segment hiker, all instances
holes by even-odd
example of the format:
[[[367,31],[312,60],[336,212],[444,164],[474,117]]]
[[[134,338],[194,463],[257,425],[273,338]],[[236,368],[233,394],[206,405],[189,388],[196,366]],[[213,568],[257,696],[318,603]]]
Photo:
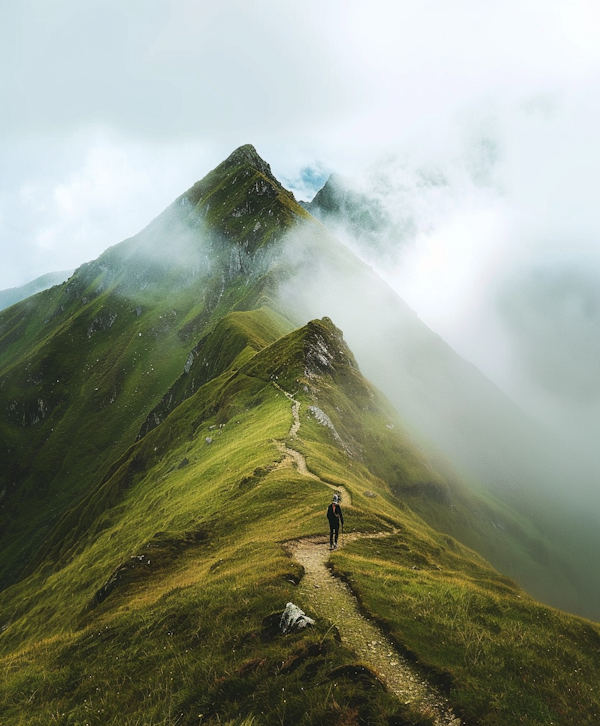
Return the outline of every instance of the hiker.
[[[330,527],[330,550],[336,549],[337,545],[340,523],[341,523],[343,531],[344,520],[342,510],[339,503],[340,499],[338,494],[334,494],[332,501],[327,510],[327,516]]]

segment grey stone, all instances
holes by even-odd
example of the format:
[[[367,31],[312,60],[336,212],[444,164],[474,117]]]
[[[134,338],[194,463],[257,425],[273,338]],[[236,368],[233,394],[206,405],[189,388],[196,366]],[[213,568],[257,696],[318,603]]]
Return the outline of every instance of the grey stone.
[[[309,617],[297,606],[291,602],[288,602],[280,620],[280,628],[283,634],[289,633],[292,629],[302,629],[310,625],[314,625],[315,621]]]

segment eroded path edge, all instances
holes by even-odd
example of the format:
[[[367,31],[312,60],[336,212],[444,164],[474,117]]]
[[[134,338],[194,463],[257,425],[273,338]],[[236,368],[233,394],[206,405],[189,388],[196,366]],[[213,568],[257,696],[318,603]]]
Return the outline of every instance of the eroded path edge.
[[[285,548],[292,557],[303,566],[305,573],[299,587],[299,594],[303,604],[309,604],[314,612],[337,626],[343,643],[356,653],[359,659],[379,676],[381,680],[403,703],[408,704],[425,716],[430,717],[437,726],[460,726],[461,720],[454,713],[445,695],[435,686],[431,684],[422,670],[402,655],[388,636],[374,623],[361,614],[357,600],[348,585],[331,573],[326,564],[330,554],[325,537],[310,537],[285,543]],[[347,542],[362,537],[380,537],[390,535],[386,533],[364,535],[353,533],[345,537]]]

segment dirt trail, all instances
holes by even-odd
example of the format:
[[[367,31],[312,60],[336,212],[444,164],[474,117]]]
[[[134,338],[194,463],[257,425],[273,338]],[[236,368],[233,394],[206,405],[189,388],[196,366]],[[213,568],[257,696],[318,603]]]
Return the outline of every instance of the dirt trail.
[[[358,603],[350,588],[338,578],[334,577],[325,565],[329,556],[328,541],[326,537],[312,537],[286,543],[286,550],[304,567],[305,573],[299,587],[301,600],[309,604],[314,611],[337,626],[343,642],[355,652],[363,663],[371,668],[393,693],[404,703],[410,705],[425,716],[432,718],[436,726],[460,726],[461,720],[453,714],[446,698],[437,688],[431,685],[422,671],[398,652],[392,642],[378,627],[359,612]],[[345,541],[351,541],[362,536],[377,537],[386,536],[387,532],[373,535],[345,534]]]
[[[310,471],[307,466],[305,457],[298,451],[287,446],[282,441],[277,441],[276,443],[280,451],[285,454],[285,457],[279,465],[279,468],[295,465],[298,472],[302,475],[317,481],[333,490],[340,495],[341,503],[345,506],[352,507],[352,501],[350,493],[345,487],[333,485],[321,479]],[[293,421],[290,429],[288,433],[288,438],[292,439],[296,438],[300,428],[300,419],[299,415],[301,403],[293,398],[293,395],[287,392],[283,388],[273,381],[274,386],[286,396],[292,403],[292,413]]]
[[[288,436],[292,439],[296,437],[300,427],[299,411],[300,409],[300,402],[296,401],[293,401],[292,407],[293,423],[291,427]]]

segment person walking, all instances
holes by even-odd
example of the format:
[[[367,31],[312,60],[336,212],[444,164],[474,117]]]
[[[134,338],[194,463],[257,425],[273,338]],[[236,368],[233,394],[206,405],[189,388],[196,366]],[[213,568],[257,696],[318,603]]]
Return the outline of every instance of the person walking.
[[[332,501],[327,510],[327,518],[329,522],[330,530],[330,550],[336,549],[337,545],[340,525],[341,523],[342,531],[344,522],[342,510],[340,504],[340,499],[338,494],[334,494]]]

